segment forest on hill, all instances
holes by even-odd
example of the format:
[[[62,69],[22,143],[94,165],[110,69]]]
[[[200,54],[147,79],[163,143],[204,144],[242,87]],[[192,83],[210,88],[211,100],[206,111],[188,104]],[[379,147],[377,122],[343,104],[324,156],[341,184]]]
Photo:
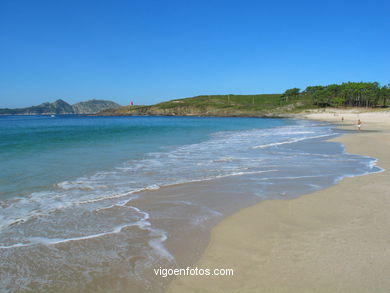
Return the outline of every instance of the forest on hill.
[[[323,107],[387,107],[390,102],[390,86],[382,86],[377,82],[346,82],[348,83],[337,84],[333,84],[325,86],[308,86],[303,92],[298,88],[288,89],[281,96],[282,102],[291,102],[295,100],[299,100],[304,97],[309,98],[314,106]]]

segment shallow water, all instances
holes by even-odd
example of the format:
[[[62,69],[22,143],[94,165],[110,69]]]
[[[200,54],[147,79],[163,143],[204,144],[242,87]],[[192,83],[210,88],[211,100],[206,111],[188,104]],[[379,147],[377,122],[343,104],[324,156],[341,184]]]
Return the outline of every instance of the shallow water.
[[[340,134],[327,123],[284,119],[171,117],[78,117],[8,116],[0,118],[1,199],[0,208],[0,239],[1,275],[0,288],[6,292],[34,291],[45,292],[78,292],[83,291],[106,292],[143,292],[163,290],[165,281],[150,274],[153,268],[160,265],[178,265],[194,259],[190,257],[178,257],[178,252],[190,247],[193,241],[183,235],[206,235],[211,224],[239,209],[264,199],[275,198],[289,198],[330,186],[346,176],[354,176],[379,171],[374,159],[345,153],[342,145],[324,141]],[[190,190],[176,184],[197,182]],[[164,186],[173,186],[167,192]]]

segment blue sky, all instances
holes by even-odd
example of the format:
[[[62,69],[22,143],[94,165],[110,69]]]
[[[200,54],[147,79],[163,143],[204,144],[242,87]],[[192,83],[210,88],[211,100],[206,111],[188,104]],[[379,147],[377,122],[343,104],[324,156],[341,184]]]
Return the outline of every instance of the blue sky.
[[[205,94],[227,94],[277,93],[293,87],[304,88],[309,85],[336,83],[347,81],[377,81],[384,85],[390,83],[390,1],[270,1],[244,1],[184,0],[178,1],[58,0],[54,1],[28,0],[0,0],[0,107],[18,107],[32,105],[61,98],[71,103],[92,98],[111,99],[122,104],[128,104],[131,99],[137,104],[150,104],[169,99]]]

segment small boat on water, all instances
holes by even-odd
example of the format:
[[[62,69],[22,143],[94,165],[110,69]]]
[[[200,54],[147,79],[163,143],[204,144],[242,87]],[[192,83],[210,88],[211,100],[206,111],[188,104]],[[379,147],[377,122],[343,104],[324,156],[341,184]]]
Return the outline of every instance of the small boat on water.
[[[55,115],[51,115],[51,117],[55,117]]]

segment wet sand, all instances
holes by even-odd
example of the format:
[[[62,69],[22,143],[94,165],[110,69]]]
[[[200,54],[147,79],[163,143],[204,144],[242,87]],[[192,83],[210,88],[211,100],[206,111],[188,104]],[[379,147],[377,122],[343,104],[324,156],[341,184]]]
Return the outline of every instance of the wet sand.
[[[328,112],[306,114],[306,118],[340,122],[344,116],[343,128],[352,129],[353,133],[334,139],[345,144],[347,152],[375,157],[379,160],[378,165],[386,170],[385,172],[344,179],[338,185],[291,200],[268,200],[240,211],[220,222],[212,231],[210,243],[200,260],[191,267],[206,268],[234,268],[234,276],[226,277],[207,276],[176,277],[168,287],[168,292],[312,292],[390,292],[390,194],[390,151],[390,117],[389,112],[380,113]],[[363,131],[357,132],[356,122],[359,117],[363,123]]]

